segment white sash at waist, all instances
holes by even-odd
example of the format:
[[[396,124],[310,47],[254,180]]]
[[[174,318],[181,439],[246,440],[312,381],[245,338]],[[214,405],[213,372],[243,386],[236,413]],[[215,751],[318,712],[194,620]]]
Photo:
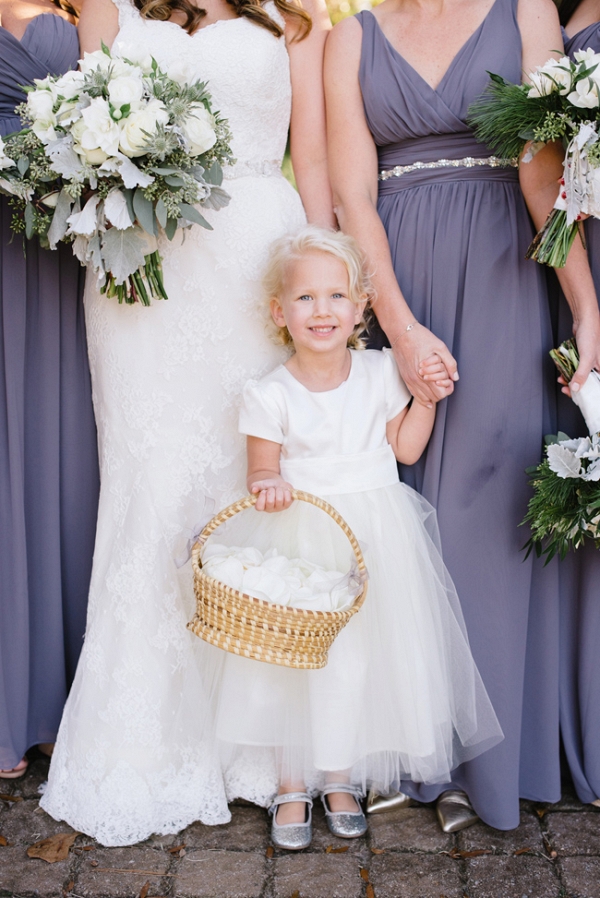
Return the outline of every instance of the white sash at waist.
[[[399,480],[396,459],[390,444],[379,449],[350,455],[295,459],[281,459],[281,474],[294,488],[304,490],[318,496],[366,491],[396,484]]]

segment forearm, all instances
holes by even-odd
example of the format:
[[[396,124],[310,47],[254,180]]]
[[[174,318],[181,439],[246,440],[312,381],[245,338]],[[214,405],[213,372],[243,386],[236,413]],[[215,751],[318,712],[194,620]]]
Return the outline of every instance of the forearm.
[[[367,268],[372,274],[372,280],[377,295],[372,307],[381,327],[392,344],[406,331],[406,327],[415,320],[398,284],[394,271],[386,233],[380,218],[374,205],[368,198],[346,201],[343,197],[336,197],[335,210],[341,230],[352,235],[356,240],[366,256]]]
[[[430,407],[413,398],[411,405],[402,421],[392,445],[397,461],[407,465],[412,465],[420,458],[428,443],[434,426],[436,410],[435,406]]]
[[[292,163],[295,179],[307,218],[309,223],[328,228],[335,228],[336,224],[330,183],[328,173],[327,161],[325,151],[320,157],[312,158],[303,156],[300,150],[292,151]]]
[[[521,187],[530,213],[536,229],[540,230],[554,206],[557,198],[563,171],[563,160],[564,152],[560,144],[553,144],[542,149],[529,163],[521,163],[520,170]],[[575,330],[582,321],[592,322],[598,318],[598,304],[587,253],[579,236],[573,244],[564,267],[555,270],[563,291],[572,312]]]
[[[247,487],[249,492],[251,492],[254,485],[260,482],[267,481],[281,482],[283,485],[285,482],[281,476],[279,469],[273,466],[273,469],[249,470],[247,477]]]

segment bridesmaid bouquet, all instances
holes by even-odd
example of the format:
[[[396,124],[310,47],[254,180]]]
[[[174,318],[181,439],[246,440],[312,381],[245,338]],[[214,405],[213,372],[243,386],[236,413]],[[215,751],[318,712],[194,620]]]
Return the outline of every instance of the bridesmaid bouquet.
[[[570,548],[577,549],[590,537],[600,549],[600,376],[593,370],[581,390],[571,396],[582,411],[590,436],[572,440],[564,433],[546,437],[546,457],[538,467],[527,470],[533,477],[531,483],[535,491],[523,523],[529,523],[533,534],[526,546],[529,554],[533,547],[539,557],[545,553],[548,563],[557,553],[562,559]],[[568,384],[577,369],[579,357],[575,342],[569,339],[550,354],[563,378]]]
[[[567,57],[556,60],[552,59],[529,75],[530,83],[515,85],[494,74],[484,95],[470,107],[469,118],[478,139],[489,145],[498,154],[509,157],[520,157],[526,142],[533,144],[522,159],[527,163],[545,143],[561,139],[566,147],[563,176],[554,208],[528,250],[527,257],[556,268],[563,268],[584,214],[600,219],[600,146],[598,128],[600,121],[600,56],[591,49],[575,52],[575,62]]]
[[[206,86],[183,69],[161,71],[155,60],[128,47],[110,51],[104,45],[101,50],[84,56],[79,71],[70,71],[61,77],[48,77],[27,88],[27,101],[18,108],[25,128],[0,141],[0,191],[11,195],[15,211],[12,228],[30,238],[36,235],[44,247],[55,249],[60,241],[70,242],[79,261],[96,271],[103,292],[121,302],[149,305],[152,298],[167,299],[162,276],[162,266],[156,240],[161,230],[172,240],[178,229],[197,225],[212,229],[196,206],[218,210],[229,203],[229,196],[222,188],[222,163],[233,162],[228,124],[214,110]]]

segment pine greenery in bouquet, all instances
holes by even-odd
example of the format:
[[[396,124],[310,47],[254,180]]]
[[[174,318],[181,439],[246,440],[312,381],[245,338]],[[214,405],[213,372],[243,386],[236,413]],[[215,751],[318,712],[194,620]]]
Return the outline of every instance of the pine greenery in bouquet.
[[[79,71],[70,71],[60,77],[50,76],[27,88],[27,101],[17,108],[25,128],[0,141],[0,191],[10,196],[13,208],[12,229],[28,238],[37,237],[42,246],[54,249],[60,241],[72,243],[75,256],[95,271],[103,291],[120,302],[150,304],[151,299],[167,299],[157,241],[161,230],[171,240],[179,229],[195,225],[213,229],[197,206],[218,210],[229,203],[229,196],[222,188],[222,164],[233,162],[228,123],[214,110],[207,86],[182,67],[164,72],[153,58],[122,46],[110,51],[103,45],[102,50],[83,56]]]
[[[505,81],[501,76],[490,73],[490,83],[484,94],[469,108],[469,119],[477,138],[488,145],[500,155],[519,158],[527,142],[532,144],[521,160],[526,164],[545,143],[561,140],[565,147],[563,175],[555,205],[544,225],[530,246],[527,257],[556,268],[563,267],[578,230],[583,235],[580,223],[584,214],[600,219],[600,148],[598,128],[600,121],[600,54],[589,49],[576,52],[574,62],[566,56],[558,60],[552,59],[529,75],[529,83],[517,85]]]
[[[570,549],[575,550],[591,539],[596,547],[600,549],[600,376],[593,370],[579,393],[572,395],[585,417],[590,436],[572,440],[564,433],[546,437],[545,458],[539,466],[528,470],[534,491],[523,524],[529,524],[532,535],[526,546],[528,556],[533,548],[538,556],[546,555],[546,564],[556,555],[563,559]],[[550,353],[565,382],[569,383],[580,363],[575,341],[569,340]]]

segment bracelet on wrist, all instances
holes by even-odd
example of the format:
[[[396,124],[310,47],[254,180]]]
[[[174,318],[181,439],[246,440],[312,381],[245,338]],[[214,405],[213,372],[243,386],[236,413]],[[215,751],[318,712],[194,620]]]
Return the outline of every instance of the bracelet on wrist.
[[[391,348],[393,349],[395,345],[399,340],[403,336],[410,331],[415,328],[418,323],[415,319],[412,322],[408,324],[404,330],[395,338],[391,344]]]

